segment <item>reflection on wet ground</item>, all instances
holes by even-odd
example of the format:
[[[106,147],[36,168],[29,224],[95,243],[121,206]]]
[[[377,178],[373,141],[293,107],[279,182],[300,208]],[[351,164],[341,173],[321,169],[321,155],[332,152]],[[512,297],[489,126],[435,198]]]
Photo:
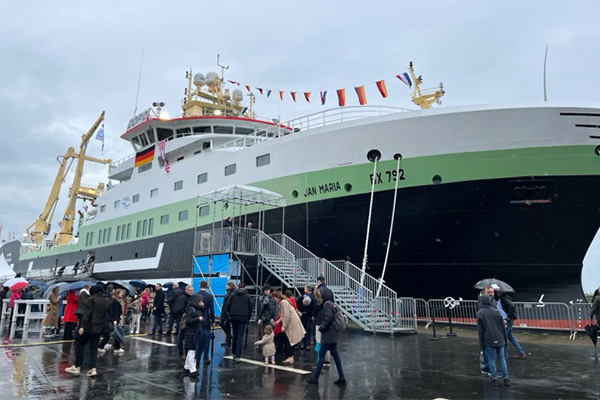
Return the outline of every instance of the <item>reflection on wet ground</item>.
[[[0,398],[61,399],[172,399],[213,398],[249,399],[266,398],[301,399],[383,399],[400,398],[499,399],[598,398],[600,391],[598,376],[600,366],[591,343],[580,339],[576,344],[562,345],[559,340],[541,344],[531,339],[525,346],[530,355],[524,360],[509,359],[512,387],[493,387],[487,378],[480,375],[478,342],[473,334],[431,341],[427,332],[405,336],[373,335],[351,328],[342,334],[339,345],[348,384],[345,388],[332,384],[338,378],[334,366],[322,374],[319,386],[309,385],[304,382],[306,375],[244,362],[238,364],[224,357],[230,352],[219,344],[223,341],[223,333],[216,330],[211,365],[200,367],[198,379],[183,377],[183,362],[178,358],[177,347],[129,338],[125,354],[115,355],[112,350],[98,356],[98,378],[86,378],[87,362],[83,365],[81,377],[70,375],[64,370],[74,362],[74,350],[71,343],[49,343],[32,346],[0,347]],[[297,351],[294,368],[309,371],[316,360],[314,351]],[[245,358],[261,360],[261,353],[252,345],[257,333],[251,328]],[[156,336],[155,340],[167,344],[176,344],[176,337]]]

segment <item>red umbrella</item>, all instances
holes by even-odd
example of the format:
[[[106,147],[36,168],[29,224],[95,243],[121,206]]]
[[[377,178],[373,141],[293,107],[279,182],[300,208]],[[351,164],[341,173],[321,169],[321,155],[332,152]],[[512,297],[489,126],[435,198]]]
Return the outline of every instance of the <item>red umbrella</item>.
[[[28,286],[28,282],[26,281],[22,281],[14,284],[8,288],[12,291],[15,291],[21,289],[22,289]]]

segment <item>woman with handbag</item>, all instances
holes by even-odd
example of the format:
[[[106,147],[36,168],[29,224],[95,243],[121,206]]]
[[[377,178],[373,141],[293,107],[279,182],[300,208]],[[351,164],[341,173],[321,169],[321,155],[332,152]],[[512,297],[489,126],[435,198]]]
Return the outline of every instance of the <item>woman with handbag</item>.
[[[282,341],[284,349],[284,356],[286,357],[283,362],[285,364],[294,364],[294,346],[302,340],[306,332],[303,327],[297,311],[293,306],[289,299],[280,292],[276,291],[273,295],[275,302],[279,305],[280,317],[277,322],[277,326],[281,323],[279,338]]]

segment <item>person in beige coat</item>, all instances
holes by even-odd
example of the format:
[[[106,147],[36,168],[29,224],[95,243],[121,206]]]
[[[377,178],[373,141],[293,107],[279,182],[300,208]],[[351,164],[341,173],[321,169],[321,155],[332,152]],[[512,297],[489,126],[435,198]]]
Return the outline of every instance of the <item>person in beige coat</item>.
[[[257,346],[261,345],[265,364],[271,363],[271,364],[275,364],[275,354],[276,350],[275,349],[273,327],[270,325],[266,325],[264,329],[264,334],[261,340],[255,342],[256,347]]]
[[[273,295],[274,300],[278,303],[280,311],[280,322],[282,323],[281,332],[285,333],[284,340],[286,358],[282,363],[293,364],[294,360],[294,346],[302,340],[306,332],[302,324],[299,316],[296,310],[288,299],[280,292],[275,292]]]
[[[46,333],[49,334],[53,329],[57,327],[58,323],[58,313],[60,298],[59,292],[59,288],[57,285],[52,291],[49,297],[50,302],[47,308],[47,312],[42,324],[46,329]]]

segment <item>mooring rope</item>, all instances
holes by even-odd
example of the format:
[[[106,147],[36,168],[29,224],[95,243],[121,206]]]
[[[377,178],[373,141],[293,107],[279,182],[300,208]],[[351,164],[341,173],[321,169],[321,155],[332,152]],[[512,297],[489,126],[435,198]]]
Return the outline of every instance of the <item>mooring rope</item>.
[[[365,244],[363,260],[362,265],[361,277],[360,284],[363,285],[366,272],[367,257],[368,251],[368,246],[370,231],[371,220],[372,214],[374,195],[375,184],[376,180],[376,174],[378,158],[375,158],[374,162],[374,166],[372,178],[372,183],[370,201],[368,218],[367,225]]]
[[[384,280],[385,273],[388,261],[389,253],[392,237],[395,214],[397,195],[398,187],[400,179],[400,165],[402,158],[400,154],[397,159],[396,174],[395,187],[391,218],[388,241],[386,251],[382,272],[379,282],[375,298],[379,296]]]

